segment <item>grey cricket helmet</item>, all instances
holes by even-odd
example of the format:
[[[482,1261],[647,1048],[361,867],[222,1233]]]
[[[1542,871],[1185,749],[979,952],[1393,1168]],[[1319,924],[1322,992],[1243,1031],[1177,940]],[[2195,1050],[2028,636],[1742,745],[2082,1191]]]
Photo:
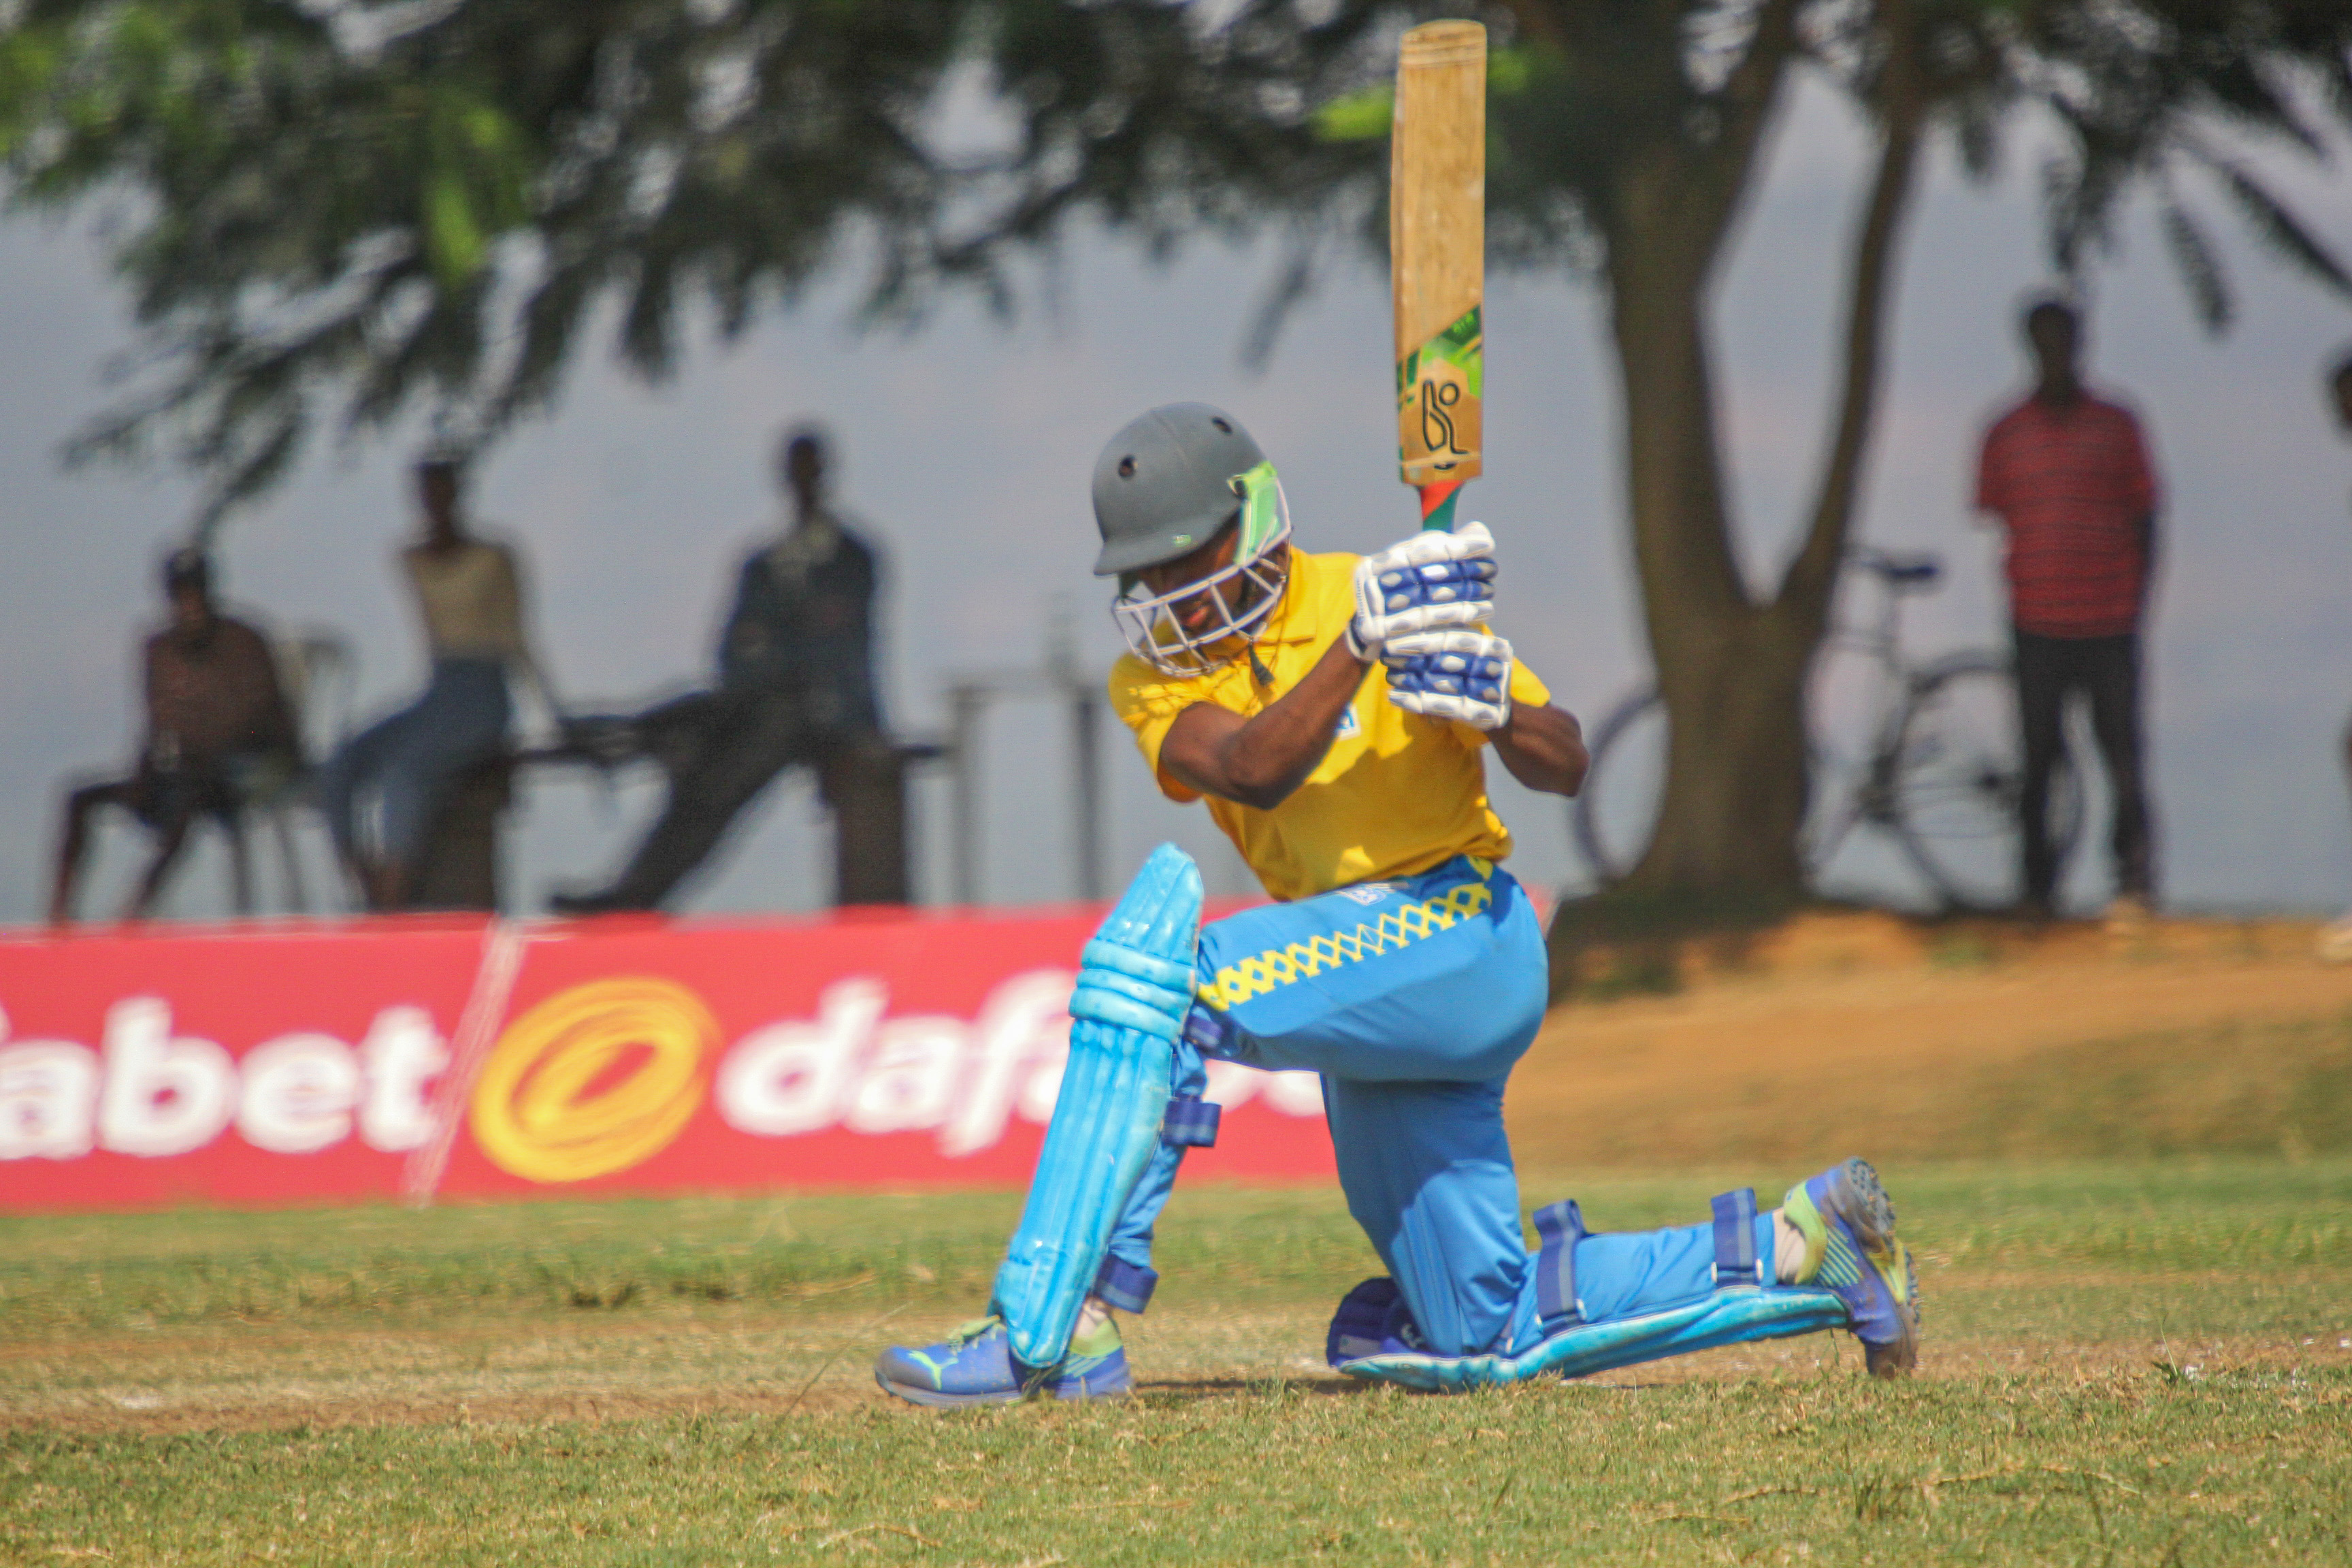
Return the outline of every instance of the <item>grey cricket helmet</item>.
[[[1232,481],[1266,461],[1261,448],[1239,422],[1212,405],[1184,402],[1154,408],[1130,422],[1107,443],[1094,469],[1092,501],[1103,545],[1092,570],[1096,575],[1113,575],[1178,559],[1201,546],[1237,515],[1244,504]]]

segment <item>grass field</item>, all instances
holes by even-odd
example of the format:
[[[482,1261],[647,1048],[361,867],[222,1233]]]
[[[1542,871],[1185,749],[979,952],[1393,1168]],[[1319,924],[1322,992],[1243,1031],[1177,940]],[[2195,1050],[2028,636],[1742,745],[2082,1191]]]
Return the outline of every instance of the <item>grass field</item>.
[[[931,1415],[883,1401],[866,1367],[886,1340],[933,1336],[979,1300],[1016,1205],[1013,1196],[785,1198],[0,1220],[0,1563],[706,1563],[808,1560],[992,1564],[1272,1561],[2242,1563],[2352,1561],[2352,1162],[2328,1155],[2025,1165],[1890,1164],[1886,1173],[1923,1259],[1929,1335],[1919,1380],[1873,1385],[1843,1334],[1737,1349],[1591,1380],[1441,1400],[1348,1384],[1316,1360],[1330,1300],[1375,1265],[1330,1192],[1183,1191],[1163,1227],[1161,1296],[1129,1335],[1144,1391],[1120,1405]],[[1573,1192],[1611,1229],[1698,1218],[1707,1194],[1739,1180],[1775,1194],[1795,1169],[1528,1178],[1531,1200]]]

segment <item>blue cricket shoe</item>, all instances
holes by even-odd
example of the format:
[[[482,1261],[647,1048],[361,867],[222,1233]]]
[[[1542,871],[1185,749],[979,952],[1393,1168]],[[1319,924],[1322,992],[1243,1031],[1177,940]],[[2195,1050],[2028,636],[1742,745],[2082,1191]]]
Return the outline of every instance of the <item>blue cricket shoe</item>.
[[[1891,1378],[1908,1374],[1916,1366],[1920,1312],[1915,1265],[1908,1247],[1895,1237],[1895,1210],[1871,1163],[1853,1157],[1791,1188],[1783,1198],[1783,1213],[1805,1238],[1806,1252],[1791,1282],[1832,1289],[1847,1306],[1850,1331],[1864,1344],[1866,1367],[1873,1376]]]
[[[1340,1302],[1327,1331],[1327,1360],[1333,1368],[1344,1370],[1349,1362],[1377,1355],[1426,1355],[1428,1351],[1400,1288],[1391,1277],[1382,1276],[1366,1279],[1351,1289]]]
[[[946,1341],[918,1349],[893,1346],[878,1358],[874,1372],[882,1390],[920,1406],[945,1407],[1015,1403],[1037,1394],[1065,1400],[1087,1400],[1127,1394],[1133,1385],[1115,1321],[1074,1338],[1063,1361],[1053,1368],[1030,1368],[1013,1357],[1003,1320],[993,1316],[961,1324]]]

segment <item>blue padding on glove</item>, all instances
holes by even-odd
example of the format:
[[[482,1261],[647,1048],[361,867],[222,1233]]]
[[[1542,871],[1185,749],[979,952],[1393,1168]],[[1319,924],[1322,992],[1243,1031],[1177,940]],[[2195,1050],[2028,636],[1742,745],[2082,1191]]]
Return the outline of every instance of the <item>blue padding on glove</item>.
[[[1093,1283],[1090,1292],[1113,1308],[1132,1313],[1143,1313],[1156,1288],[1159,1277],[1157,1271],[1150,1268],[1129,1263],[1114,1255],[1106,1255]]]
[[[1214,1145],[1218,1134],[1222,1107],[1214,1102],[1196,1098],[1174,1098],[1169,1100],[1161,1132],[1161,1142],[1172,1147],[1210,1147]]]
[[[1849,1321],[1843,1302],[1831,1289],[1810,1288],[1717,1290],[1691,1304],[1658,1313],[1569,1328],[1516,1356],[1480,1355],[1457,1357],[1386,1352],[1342,1362],[1339,1370],[1360,1378],[1393,1383],[1424,1392],[1451,1393],[1545,1376],[1574,1377],[1731,1343],[1790,1336],[1844,1326]]]
[[[1536,1261],[1538,1321],[1542,1331],[1549,1335],[1582,1320],[1582,1306],[1575,1289],[1574,1256],[1576,1244],[1588,1234],[1575,1200],[1567,1200],[1537,1211],[1532,1219],[1541,1243]]]
[[[1083,1300],[1102,1268],[1111,1230],[1158,1146],[1171,1092],[1174,1041],[1192,1000],[1193,963],[1202,895],[1200,875],[1191,858],[1170,844],[1157,848],[1087,947],[1073,995],[1067,1065],[1023,1215],[995,1282],[992,1310],[1005,1320],[1013,1356],[1028,1368],[1048,1368],[1063,1361]]]
[[[1481,702],[1500,703],[1510,675],[1511,660],[1447,652],[1386,659],[1391,690],[1464,696]]]
[[[1761,1284],[1755,1238],[1756,1196],[1752,1187],[1716,1195],[1712,1200],[1715,1259],[1713,1276],[1717,1289]]]
[[[1405,566],[1381,573],[1375,579],[1384,614],[1391,615],[1427,605],[1491,602],[1495,596],[1494,582],[1498,568],[1492,556],[1467,559],[1437,561]]]

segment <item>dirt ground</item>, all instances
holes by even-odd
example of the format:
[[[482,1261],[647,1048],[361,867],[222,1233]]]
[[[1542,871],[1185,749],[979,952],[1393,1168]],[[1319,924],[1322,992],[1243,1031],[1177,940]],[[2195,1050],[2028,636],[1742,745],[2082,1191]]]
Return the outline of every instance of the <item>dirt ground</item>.
[[[2295,1154],[2352,1140],[2352,968],[2316,962],[2313,921],[2164,921],[2126,940],[2076,922],[2037,929],[2000,922],[1927,922],[1875,912],[1809,914],[1756,937],[1585,953],[1575,998],[1558,1009],[1513,1080],[1509,1111],[1517,1154],[1528,1164],[1668,1166],[1801,1159],[1841,1139],[1882,1159],[2138,1156],[2191,1148]]]

